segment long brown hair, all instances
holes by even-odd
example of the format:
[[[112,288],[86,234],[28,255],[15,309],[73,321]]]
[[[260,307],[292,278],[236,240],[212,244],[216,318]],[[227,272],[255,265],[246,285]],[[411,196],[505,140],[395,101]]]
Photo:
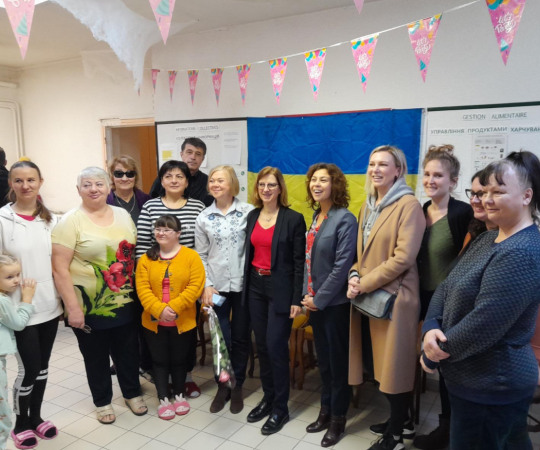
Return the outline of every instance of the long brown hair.
[[[36,200],[37,204],[36,209],[33,213],[33,216],[38,216],[42,219],[49,224],[52,220],[52,214],[43,203],[38,196]],[[19,161],[11,166],[9,173],[9,180],[11,181],[12,174],[14,169],[27,167],[36,170],[41,181],[43,179],[39,167],[34,163],[30,161]],[[11,186],[7,197],[10,202],[15,203],[17,200],[16,194]]]
[[[177,232],[181,232],[181,223],[178,217],[170,214],[166,214],[159,217],[154,224],[153,228],[155,229],[161,227],[169,228]],[[158,242],[155,242],[153,246],[146,252],[148,258],[153,261],[158,261],[160,254],[160,246]]]

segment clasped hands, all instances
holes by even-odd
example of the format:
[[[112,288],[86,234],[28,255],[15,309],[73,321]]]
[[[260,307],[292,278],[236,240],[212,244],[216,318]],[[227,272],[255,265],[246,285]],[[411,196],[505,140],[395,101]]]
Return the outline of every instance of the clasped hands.
[[[354,276],[349,279],[348,284],[347,298],[352,299],[356,297],[362,293],[360,284],[360,280],[359,276]]]
[[[442,360],[449,358],[450,354],[442,350],[439,346],[439,342],[446,342],[447,339],[443,332],[439,329],[434,329],[427,332],[424,337],[424,346],[423,348],[425,356],[430,360],[438,363]],[[428,373],[434,373],[435,370],[429,368],[425,365],[422,357],[420,357],[420,362],[424,370]]]

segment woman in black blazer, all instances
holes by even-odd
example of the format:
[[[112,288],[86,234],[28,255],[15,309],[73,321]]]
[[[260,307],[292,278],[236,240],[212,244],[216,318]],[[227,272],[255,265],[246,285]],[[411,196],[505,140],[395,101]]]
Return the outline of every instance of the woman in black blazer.
[[[244,274],[243,302],[248,301],[253,330],[254,330],[260,366],[260,376],[264,393],[262,401],[249,414],[247,420],[252,423],[257,422],[271,415],[261,429],[263,436],[279,432],[289,419],[288,409],[289,389],[289,352],[288,343],[294,318],[301,312],[302,289],[305,258],[306,226],[303,216],[289,208],[287,190],[282,173],[277,168],[265,167],[259,172],[254,188],[252,201],[256,209],[250,212],[247,219],[246,254]]]

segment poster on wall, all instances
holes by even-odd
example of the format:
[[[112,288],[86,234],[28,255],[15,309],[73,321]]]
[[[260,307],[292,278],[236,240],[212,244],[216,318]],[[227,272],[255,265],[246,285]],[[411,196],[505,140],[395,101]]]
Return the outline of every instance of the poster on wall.
[[[459,200],[468,201],[464,191],[470,187],[470,179],[477,171],[482,169],[492,162],[502,159],[513,151],[528,150],[540,157],[540,104],[533,104],[522,106],[502,106],[470,109],[436,110],[428,110],[427,121],[425,128],[424,146],[421,153],[420,164],[430,145],[437,145],[450,144],[454,146],[454,154],[459,158],[461,165],[460,181],[453,195]],[[416,193],[423,203],[427,200],[420,182]]]

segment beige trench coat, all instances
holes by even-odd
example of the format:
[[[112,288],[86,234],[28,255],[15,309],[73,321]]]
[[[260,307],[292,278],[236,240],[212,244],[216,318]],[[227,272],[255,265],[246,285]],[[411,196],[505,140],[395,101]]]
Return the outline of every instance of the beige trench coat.
[[[375,378],[380,384],[380,390],[385,393],[394,394],[412,391],[414,386],[415,370],[418,354],[417,348],[419,336],[418,329],[420,308],[418,271],[416,261],[426,226],[426,222],[420,203],[413,195],[407,195],[383,209],[373,226],[364,250],[363,245],[361,222],[359,227],[358,248],[358,262],[351,268],[359,272],[362,292],[371,292],[380,288],[393,292],[398,288],[400,275],[404,274],[403,281],[393,308],[392,320],[369,319],[372,342]],[[349,384],[356,385],[363,383],[363,373],[361,333],[361,314],[352,306],[350,335]],[[364,203],[359,215],[360,221],[366,207]]]

